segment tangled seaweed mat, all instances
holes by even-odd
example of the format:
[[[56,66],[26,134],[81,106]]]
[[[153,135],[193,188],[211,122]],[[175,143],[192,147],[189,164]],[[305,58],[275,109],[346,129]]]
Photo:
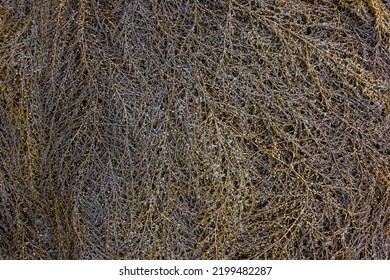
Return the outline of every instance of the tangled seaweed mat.
[[[389,56],[389,6],[382,0],[339,1],[223,0],[164,1],[150,0],[85,1],[3,0],[0,5],[1,26],[0,175],[0,257],[4,259],[346,259],[389,259],[390,245],[389,157],[390,153],[389,90],[390,61]]]

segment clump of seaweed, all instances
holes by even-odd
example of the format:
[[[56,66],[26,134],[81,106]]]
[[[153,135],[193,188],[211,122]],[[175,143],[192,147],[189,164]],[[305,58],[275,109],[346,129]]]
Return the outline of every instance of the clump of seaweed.
[[[7,259],[388,259],[390,250],[390,204],[389,39],[390,9],[384,0],[262,0],[126,1],[72,0],[50,1],[30,0],[18,1],[4,0],[0,6],[0,258]]]

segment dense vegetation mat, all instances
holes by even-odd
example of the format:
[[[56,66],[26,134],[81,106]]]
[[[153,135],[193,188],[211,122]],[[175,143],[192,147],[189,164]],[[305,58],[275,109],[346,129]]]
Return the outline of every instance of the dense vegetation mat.
[[[389,56],[390,8],[387,0],[229,0],[191,0],[177,1],[137,0],[89,1],[1,0],[0,9],[0,258],[7,259],[376,259],[389,259],[390,245],[390,115],[390,60]]]

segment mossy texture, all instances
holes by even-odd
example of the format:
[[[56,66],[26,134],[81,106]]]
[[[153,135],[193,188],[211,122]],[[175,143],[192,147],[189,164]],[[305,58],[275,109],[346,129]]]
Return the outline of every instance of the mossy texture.
[[[171,1],[143,0],[66,0],[56,1],[34,0],[2,0],[0,7],[0,259],[390,259],[390,83],[390,60],[389,56],[390,8],[386,0],[215,0]]]

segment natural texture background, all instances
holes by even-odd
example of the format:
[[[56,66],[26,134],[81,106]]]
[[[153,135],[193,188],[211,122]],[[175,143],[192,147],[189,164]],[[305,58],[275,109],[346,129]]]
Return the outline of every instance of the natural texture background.
[[[389,56],[390,8],[387,0],[192,0],[120,0],[104,1],[60,0],[0,0],[0,259],[360,259],[389,259],[390,245],[390,140]]]

